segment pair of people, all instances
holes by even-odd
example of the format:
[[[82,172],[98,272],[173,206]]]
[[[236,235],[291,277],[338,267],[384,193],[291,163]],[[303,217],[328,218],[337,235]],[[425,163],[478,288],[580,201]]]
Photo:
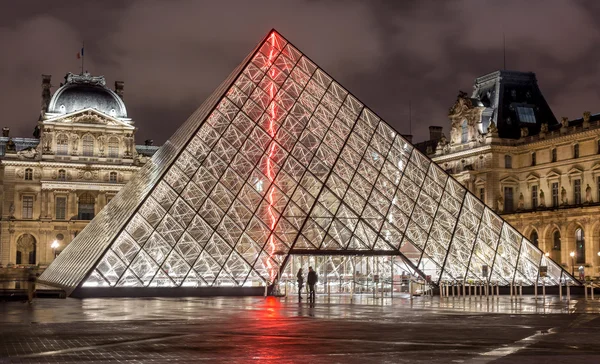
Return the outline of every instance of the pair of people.
[[[312,267],[309,267],[309,271],[307,277],[307,282],[309,289],[309,300],[314,302],[315,298],[315,286],[318,281],[318,276],[316,272]],[[303,269],[301,268],[297,272],[298,292],[298,296],[299,300],[302,300],[302,296],[301,294],[304,283]]]

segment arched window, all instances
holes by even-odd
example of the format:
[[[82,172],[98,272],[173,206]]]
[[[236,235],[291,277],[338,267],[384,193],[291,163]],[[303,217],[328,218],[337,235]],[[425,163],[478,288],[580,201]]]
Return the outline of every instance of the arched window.
[[[538,247],[538,234],[536,230],[533,230],[530,236],[530,239],[531,243],[537,247]]]
[[[461,141],[462,143],[466,143],[468,140],[468,125],[466,120],[464,120],[461,126]]]
[[[108,142],[108,157],[111,158],[118,158],[119,156],[119,142],[118,138],[114,137],[111,137]]]
[[[33,180],[33,170],[30,168],[26,168],[28,169],[25,169],[24,179],[27,180]]]
[[[579,228],[575,231],[575,233],[576,263],[580,264],[581,263],[585,263],[585,244],[584,233],[583,229]]]
[[[505,168],[509,169],[512,168],[512,157],[509,155],[505,155],[504,160],[505,158]]]
[[[117,181],[117,172],[110,172],[109,175],[109,182],[114,183],[118,182]]]
[[[91,135],[87,135],[83,137],[83,156],[93,156],[94,154],[94,139]]]
[[[553,245],[552,249],[555,250],[560,251],[561,249],[561,238],[560,233],[557,229],[553,234]]]
[[[56,151],[57,155],[68,155],[68,138],[65,134],[61,134],[57,136],[57,149]]]
[[[57,179],[60,181],[66,181],[66,171],[63,169],[62,169],[58,171],[58,175]]]
[[[78,209],[78,220],[91,220],[94,218],[95,210],[95,199],[93,195],[89,193],[84,193],[79,196]]]

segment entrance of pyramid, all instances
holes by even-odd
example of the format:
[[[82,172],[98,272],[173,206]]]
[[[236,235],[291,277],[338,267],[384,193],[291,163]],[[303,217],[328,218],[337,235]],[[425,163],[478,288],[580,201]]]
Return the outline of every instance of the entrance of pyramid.
[[[307,278],[310,266],[317,274],[318,280],[315,289],[317,295],[368,295],[387,298],[397,296],[408,295],[411,290],[414,295],[430,294],[433,287],[427,284],[426,278],[401,256],[395,255],[331,255],[315,254],[291,254],[281,271],[277,286],[278,294],[292,297],[298,295],[298,274],[302,275],[303,285],[301,293],[306,298],[308,294]]]

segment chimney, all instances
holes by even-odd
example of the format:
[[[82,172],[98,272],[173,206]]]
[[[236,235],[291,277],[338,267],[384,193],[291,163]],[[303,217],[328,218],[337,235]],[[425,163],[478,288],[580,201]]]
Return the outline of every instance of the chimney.
[[[42,113],[47,112],[47,111],[51,96],[50,92],[51,84],[51,75],[46,75],[42,74],[42,94],[41,107]]]
[[[5,137],[9,137],[9,134],[10,128],[7,127],[3,127],[2,130],[2,136]]]
[[[115,92],[122,100],[124,97],[124,82],[122,81],[115,81]]]
[[[443,127],[439,126],[429,126],[430,140],[440,140],[443,132]]]
[[[145,145],[146,146],[152,146],[153,144],[153,140],[151,139],[147,139],[147,141],[146,139],[144,143]]]

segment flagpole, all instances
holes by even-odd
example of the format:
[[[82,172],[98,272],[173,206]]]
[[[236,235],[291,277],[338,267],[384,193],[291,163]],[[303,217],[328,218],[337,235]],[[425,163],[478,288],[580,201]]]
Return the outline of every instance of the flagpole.
[[[82,42],[81,55],[81,73],[83,76],[84,72],[84,56],[85,58],[84,51],[84,42]]]

